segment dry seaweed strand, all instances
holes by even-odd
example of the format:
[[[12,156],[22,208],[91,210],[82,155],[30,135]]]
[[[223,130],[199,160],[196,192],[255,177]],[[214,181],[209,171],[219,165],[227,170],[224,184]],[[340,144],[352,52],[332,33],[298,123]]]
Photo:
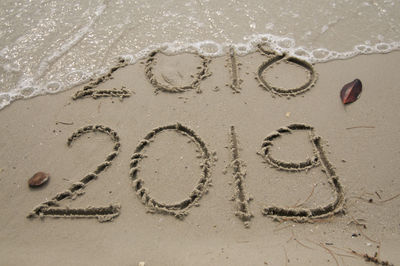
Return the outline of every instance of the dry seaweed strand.
[[[114,144],[113,151],[107,156],[105,161],[97,166],[96,170],[86,175],[79,181],[72,184],[69,189],[59,193],[50,200],[42,203],[36,207],[29,213],[28,218],[43,217],[79,218],[96,218],[101,222],[111,221],[111,220],[119,215],[121,206],[118,204],[111,204],[105,207],[96,207],[90,206],[86,208],[77,208],[59,207],[61,201],[67,198],[74,199],[78,196],[84,194],[84,188],[89,182],[97,178],[99,174],[109,167],[119,152],[120,147],[119,136],[115,131],[108,127],[101,125],[90,125],[79,129],[68,138],[67,145],[70,147],[75,140],[85,134],[92,132],[100,132],[109,135]]]
[[[350,214],[350,219],[351,217],[352,221],[356,226],[359,231],[360,231],[361,235],[362,235],[368,240],[375,243],[379,244],[380,247],[381,243],[381,242],[377,240],[372,239],[372,238],[365,234],[363,230],[360,228],[362,228],[366,229],[366,225],[359,222],[352,216]]]
[[[351,254],[347,254],[339,253],[336,251],[332,250],[332,248],[348,253],[350,252],[346,249],[335,246],[334,245],[333,243],[326,243],[323,245],[328,246],[328,245],[331,247],[329,247],[335,255],[340,256],[338,257],[343,257],[354,258],[352,259],[358,258],[355,255]],[[319,243],[323,244],[320,242],[318,243],[313,241],[309,239],[305,239],[309,242],[314,244],[318,246],[320,246]]]
[[[72,125],[75,123],[71,122],[66,122],[60,121],[56,121],[56,125],[60,124],[65,125]]]
[[[163,51],[157,50],[150,53],[148,58],[145,64],[145,75],[149,81],[155,88],[155,93],[162,91],[172,93],[183,92],[191,89],[195,89],[197,93],[202,93],[199,87],[201,80],[205,79],[212,74],[209,71],[208,66],[211,61],[212,60],[202,55],[198,55],[202,62],[198,72],[194,76],[193,80],[190,85],[178,86],[173,86],[170,81],[165,84],[159,82],[153,72],[153,70],[157,62],[157,54]],[[164,75],[163,79],[166,80],[166,78]]]
[[[363,192],[358,196],[349,196],[348,199],[358,199],[368,203],[374,203],[372,199],[372,198],[367,199],[367,198],[362,197],[367,194],[372,195],[374,195],[368,192],[363,191],[365,192]]]
[[[360,228],[362,227],[358,227],[359,232],[360,230],[361,235],[362,235],[368,240],[375,243],[380,244],[381,244],[381,242],[377,240],[372,239],[372,238],[365,234],[365,232]]]
[[[374,200],[371,198],[368,199],[363,197],[364,194],[374,195],[371,193],[365,192],[358,196],[353,196],[349,198],[353,198],[361,200],[368,203],[375,204],[382,204],[388,202],[397,198],[400,197],[400,193],[387,199],[383,200],[382,199],[380,195],[376,192],[374,193],[378,196],[379,200]]]
[[[343,258],[341,257],[346,257],[355,258],[355,257],[350,255],[338,253],[327,247],[326,244],[320,242],[318,243],[309,239],[306,239],[308,242],[313,243],[313,244],[322,248],[328,252],[334,259],[337,265],[339,265],[339,263],[336,257],[337,256],[339,256],[343,262]],[[336,247],[334,248],[341,249],[337,247]],[[345,251],[347,252],[346,249]],[[342,248],[341,250],[343,250]]]
[[[230,140],[232,156],[232,160],[231,164],[233,168],[234,183],[235,189],[233,199],[236,203],[236,209],[235,215],[241,219],[244,223],[245,227],[249,227],[249,222],[253,216],[249,209],[249,202],[251,201],[251,197],[246,193],[244,186],[244,181],[246,174],[246,170],[244,169],[242,161],[240,161],[239,156],[238,142],[237,137],[234,126],[230,126]]]
[[[270,92],[279,96],[295,96],[304,93],[314,87],[317,80],[318,76],[311,64],[305,61],[295,57],[287,56],[285,53],[281,54],[277,54],[276,52],[264,47],[259,44],[258,49],[260,53],[269,57],[269,59],[261,64],[257,72],[256,78],[260,86],[266,90]],[[262,74],[268,68],[275,63],[281,60],[297,65],[307,70],[308,74],[308,81],[304,84],[298,87],[289,89],[277,87],[270,84],[265,80]]]
[[[364,222],[366,221],[363,219],[356,219],[351,215],[348,216],[351,217],[352,221],[348,222],[347,225],[354,224],[358,226],[362,226],[363,228],[367,228],[367,226]]]
[[[291,235],[290,239],[285,242],[288,243],[292,240],[296,241],[298,244],[308,249],[314,250],[314,249],[306,245],[299,240],[298,239],[294,233],[293,228],[291,231]]]
[[[131,92],[124,87],[123,85],[121,89],[114,88],[112,89],[108,89],[94,90],[98,85],[112,78],[112,73],[119,69],[128,65],[128,64],[124,59],[120,59],[117,64],[113,67],[105,74],[93,81],[92,81],[81,90],[77,91],[72,97],[73,100],[75,100],[86,97],[91,97],[94,99],[101,97],[118,97],[121,99],[131,96]]]
[[[385,200],[381,200],[377,202],[379,203],[385,203],[394,199],[398,198],[400,195],[400,194],[398,194]]]
[[[304,200],[300,203],[296,203],[294,207],[299,207],[305,204],[312,196],[315,190],[316,185],[314,183],[312,190],[306,199]]]
[[[354,126],[352,127],[347,127],[346,130],[356,129],[363,128],[368,128],[372,129],[376,127],[374,126]]]
[[[230,83],[230,88],[232,89],[234,93],[240,93],[241,89],[240,85],[242,82],[242,81],[239,77],[239,65],[237,62],[235,50],[233,47],[230,47],[229,53],[230,65],[230,70],[232,81],[231,85]]]
[[[334,252],[323,244],[324,243],[319,243],[319,247],[320,246],[324,249],[333,257],[335,261],[337,266],[339,266],[339,263],[336,257]]]
[[[285,257],[285,265],[287,266],[288,264],[289,259],[288,256],[285,246],[283,246]]]
[[[179,123],[155,128],[149,133],[139,143],[135,150],[134,154],[131,157],[130,170],[129,174],[132,180],[132,186],[138,196],[146,207],[148,212],[153,213],[160,213],[173,215],[179,219],[183,219],[188,214],[188,210],[193,206],[197,206],[200,199],[208,191],[208,187],[211,186],[211,177],[210,179],[211,172],[212,158],[203,140],[191,129]],[[144,180],[138,176],[140,161],[146,157],[143,153],[143,149],[150,144],[159,133],[166,130],[174,130],[191,139],[198,147],[201,152],[201,157],[203,160],[200,166],[202,170],[202,174],[197,184],[194,189],[187,198],[180,202],[170,204],[161,202],[151,197],[149,189],[144,186]]]
[[[380,195],[376,190],[375,193],[378,197],[381,201],[382,199]],[[400,195],[400,194],[399,193],[399,195]]]
[[[366,254],[362,254],[354,250],[350,249],[351,253],[352,254],[356,255],[362,258],[367,262],[371,262],[377,265],[388,266],[394,266],[394,264],[393,264],[388,261],[384,261],[378,258],[378,253],[374,253],[376,254],[373,256],[371,256],[365,253]]]
[[[262,146],[262,150],[260,154],[266,161],[270,165],[280,170],[292,172],[301,171],[305,171],[321,164],[326,175],[335,192],[336,197],[334,201],[324,206],[320,206],[315,208],[285,208],[273,206],[265,206],[262,211],[264,215],[274,218],[274,220],[292,220],[298,222],[312,222],[331,217],[344,211],[344,191],[335,172],[334,168],[328,160],[322,147],[322,141],[321,137],[315,135],[313,127],[305,124],[292,124],[287,127],[283,127],[272,133],[264,139]],[[310,141],[313,145],[314,154],[313,158],[309,158],[305,161],[298,163],[281,161],[273,158],[270,154],[270,149],[273,145],[274,140],[281,137],[284,134],[290,134],[297,130],[304,130],[309,131]]]
[[[314,249],[306,245],[299,240],[298,239],[295,235],[293,229],[292,232],[293,240],[295,241],[302,246],[308,249],[309,249],[313,250]]]
[[[289,224],[279,228],[277,228],[281,225],[279,224],[278,224],[273,231],[273,232],[277,232],[288,228],[293,226],[291,225],[293,224]]]

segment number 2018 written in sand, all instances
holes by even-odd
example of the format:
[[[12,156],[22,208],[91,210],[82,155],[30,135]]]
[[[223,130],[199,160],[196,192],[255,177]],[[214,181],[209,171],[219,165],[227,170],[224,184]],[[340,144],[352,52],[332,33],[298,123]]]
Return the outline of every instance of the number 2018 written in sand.
[[[205,142],[198,136],[196,132],[182,124],[178,123],[159,127],[150,131],[139,143],[131,157],[129,175],[132,181],[132,186],[139,198],[145,206],[148,212],[170,214],[182,220],[187,214],[190,208],[199,205],[199,201],[208,190],[211,185],[211,170],[214,160],[214,153],[210,153]],[[344,201],[343,189],[336,174],[323,149],[321,137],[316,135],[313,127],[305,124],[292,124],[278,129],[263,140],[259,153],[270,166],[282,171],[295,172],[306,171],[314,167],[321,166],[333,189],[334,196],[333,201],[325,205],[312,208],[304,208],[299,206],[291,208],[285,208],[277,206],[263,206],[262,211],[263,215],[271,217],[277,220],[291,220],[299,222],[305,222],[330,217],[343,211]],[[166,203],[153,198],[143,179],[140,175],[140,163],[147,158],[144,150],[156,139],[157,135],[165,131],[173,131],[186,137],[197,146],[196,151],[200,160],[201,174],[194,188],[185,199],[177,203]],[[84,194],[84,188],[110,166],[112,162],[118,155],[121,145],[119,136],[113,129],[100,125],[90,125],[79,129],[69,138],[67,143],[70,147],[77,138],[89,133],[99,133],[108,135],[114,144],[112,151],[106,158],[93,172],[86,175],[79,181],[73,184],[66,190],[57,194],[50,200],[43,202],[32,210],[28,217],[55,217],[76,218],[81,217],[96,218],[100,221],[110,221],[120,214],[120,204],[113,204],[103,207],[71,208],[61,207],[59,202],[68,198],[73,199]],[[301,60],[283,55],[277,55],[260,47],[260,52],[268,56],[269,60],[263,63],[259,68],[257,78],[261,86],[273,93],[287,96],[302,93],[310,88],[315,83],[316,77],[312,66]],[[251,198],[245,189],[245,169],[240,158],[237,135],[234,126],[230,127],[230,137],[231,165],[233,169],[235,213],[247,227],[253,215],[250,210],[249,205]],[[306,68],[311,74],[307,83],[297,88],[286,90],[269,85],[262,76],[262,72],[278,60],[286,60]],[[307,132],[313,149],[313,157],[300,162],[288,162],[276,159],[271,154],[271,148],[275,140],[300,131]],[[190,88],[198,89],[199,82],[209,75],[207,69],[209,59],[202,57],[202,64],[192,83],[188,86],[176,87],[163,84],[157,81],[152,71],[156,61],[157,52],[152,52],[146,62],[145,74],[152,85],[158,90],[173,92],[180,92]],[[111,69],[110,73],[92,82],[74,95],[73,99],[90,96],[94,98],[101,97],[129,97],[129,90],[93,90],[97,85],[111,77],[111,73],[126,64],[122,59],[117,66]],[[239,92],[241,81],[238,76],[237,62],[234,50],[232,48],[229,53],[232,81],[231,87],[235,92]]]

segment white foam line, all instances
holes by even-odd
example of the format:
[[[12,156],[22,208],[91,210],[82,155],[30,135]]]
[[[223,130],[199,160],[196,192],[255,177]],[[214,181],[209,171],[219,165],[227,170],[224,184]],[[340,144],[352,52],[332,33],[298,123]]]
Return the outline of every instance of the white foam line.
[[[400,42],[380,43],[374,45],[360,44],[354,46],[353,50],[342,52],[334,51],[323,48],[311,49],[301,46],[297,46],[294,39],[284,36],[277,36],[269,34],[255,34],[244,38],[248,42],[240,43],[236,43],[228,42],[220,43],[210,40],[205,40],[193,43],[184,43],[177,41],[154,44],[147,47],[134,54],[119,55],[131,64],[133,64],[146,57],[153,51],[159,49],[168,54],[176,54],[185,52],[192,53],[198,53],[205,56],[216,57],[226,55],[232,46],[238,55],[245,55],[250,53],[256,51],[258,44],[265,44],[275,51],[293,56],[312,63],[319,63],[341,59],[346,59],[363,54],[369,54],[388,53],[396,50],[400,50]],[[95,10],[96,18],[87,25],[82,28],[59,48],[54,51],[51,55],[42,60],[39,66],[36,77],[24,77],[19,81],[16,89],[6,93],[0,93],[0,110],[15,100],[21,98],[30,98],[39,95],[50,93],[55,93],[69,89],[85,82],[85,80],[81,79],[75,82],[66,82],[50,81],[46,84],[59,84],[57,89],[50,91],[48,88],[40,87],[36,83],[38,79],[44,75],[54,62],[76,45],[83,39],[86,34],[92,30],[92,26],[105,9],[106,5],[101,5]],[[87,77],[95,73],[99,75],[105,74],[106,70],[100,71],[99,69],[91,73],[87,73]],[[32,93],[28,95],[22,94],[25,89],[32,89]]]

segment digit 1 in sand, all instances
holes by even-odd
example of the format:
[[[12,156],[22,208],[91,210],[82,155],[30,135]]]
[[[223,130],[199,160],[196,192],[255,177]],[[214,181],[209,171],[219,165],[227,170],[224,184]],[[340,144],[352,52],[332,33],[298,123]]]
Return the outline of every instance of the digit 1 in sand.
[[[242,82],[242,81],[239,77],[239,67],[240,63],[237,63],[237,60],[235,51],[233,47],[231,47],[229,51],[229,60],[228,58],[230,65],[229,64],[230,74],[231,72],[232,83],[229,85],[233,91],[233,93],[240,93],[241,88],[240,85]]]
[[[239,153],[237,136],[235,131],[235,127],[231,125],[230,130],[230,147],[232,155],[232,159],[231,166],[233,167],[234,187],[234,194],[232,199],[236,204],[236,210],[235,215],[241,219],[244,223],[246,227],[249,227],[249,222],[253,216],[249,209],[249,203],[252,199],[246,192],[244,186],[244,181],[246,174],[246,170],[243,162],[239,158]]]

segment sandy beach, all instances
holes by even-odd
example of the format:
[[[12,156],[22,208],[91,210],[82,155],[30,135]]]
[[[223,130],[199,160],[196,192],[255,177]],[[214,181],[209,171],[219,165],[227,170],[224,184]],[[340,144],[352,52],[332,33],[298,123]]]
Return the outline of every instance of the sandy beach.
[[[399,265],[400,225],[399,167],[400,163],[400,118],[397,105],[400,101],[399,83],[400,52],[363,56],[311,65],[309,69],[285,59],[260,72],[260,66],[274,56],[256,52],[245,56],[233,54],[215,58],[201,57],[195,54],[168,55],[157,53],[133,65],[115,64],[118,68],[95,85],[98,79],[65,92],[18,101],[0,111],[1,134],[0,175],[2,213],[0,220],[0,261],[2,265],[136,265],[144,261],[146,266],[157,265],[369,265],[386,262]],[[356,78],[362,80],[363,90],[357,102],[343,106],[339,96],[342,86]],[[50,172],[50,180],[45,186],[35,189],[29,188],[26,181],[37,171]],[[296,96],[273,92],[262,86],[260,76],[272,87],[282,87],[284,91],[299,88],[310,80],[314,81]],[[93,84],[86,96],[73,100],[89,84]],[[295,216],[287,210],[304,210],[308,215]],[[264,145],[276,163],[275,168],[267,159]],[[271,205],[285,210],[271,214]],[[313,128],[301,128],[292,125],[307,125]],[[39,209],[34,207],[50,201]],[[95,172],[96,177],[86,177]]]

